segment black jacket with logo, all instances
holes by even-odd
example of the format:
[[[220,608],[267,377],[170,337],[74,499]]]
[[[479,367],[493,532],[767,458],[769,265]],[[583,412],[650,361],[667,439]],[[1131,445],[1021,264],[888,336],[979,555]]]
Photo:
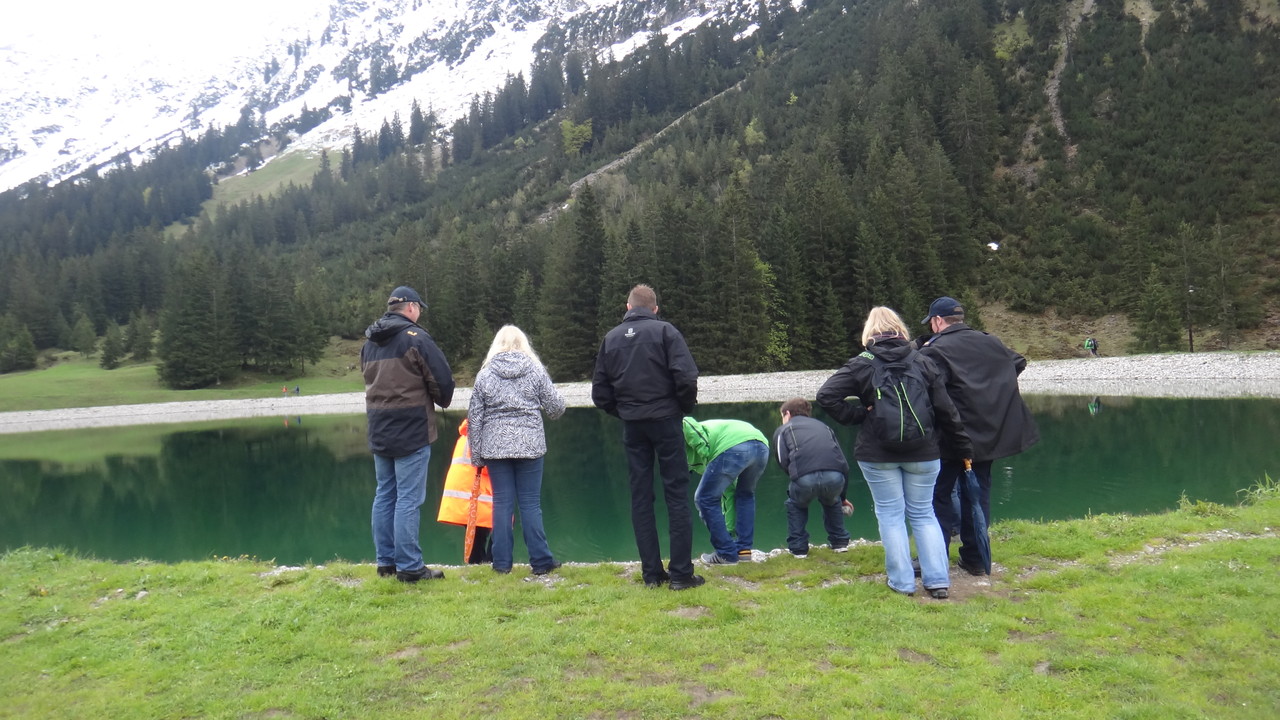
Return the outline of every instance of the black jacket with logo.
[[[607,333],[599,350],[592,382],[592,400],[597,407],[624,420],[657,420],[690,414],[696,404],[698,370],[682,334],[669,323],[658,319],[653,311],[637,307],[627,312],[622,323]]]
[[[442,352],[424,329],[398,313],[389,312],[364,331],[368,340],[361,349],[361,368],[365,383],[369,447],[374,454],[386,457],[404,457],[435,441],[437,437],[435,405],[445,408],[451,404],[455,386],[449,365]]]
[[[1038,428],[1019,392],[1018,377],[1026,366],[1025,358],[1007,347],[995,336],[974,329],[963,323],[955,323],[926,341],[920,352],[933,361],[958,411],[973,445],[973,459],[979,461],[995,460],[1020,453],[1039,441]],[[944,442],[942,458],[959,459],[958,451]]]

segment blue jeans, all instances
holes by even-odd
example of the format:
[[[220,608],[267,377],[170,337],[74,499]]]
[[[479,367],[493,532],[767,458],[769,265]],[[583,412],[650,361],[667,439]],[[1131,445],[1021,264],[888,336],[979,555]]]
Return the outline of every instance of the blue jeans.
[[[769,450],[766,444],[757,440],[750,440],[731,447],[710,461],[695,492],[695,504],[701,517],[708,527],[713,548],[724,559],[730,562],[737,562],[739,551],[752,549],[754,537],[755,489],[768,464]],[[727,530],[721,499],[727,489],[736,479],[736,488],[733,493],[735,513],[736,543]]]
[[[427,466],[429,462],[431,447],[427,445],[411,454],[396,458],[374,455],[375,472],[377,484],[372,509],[372,530],[375,548],[377,566],[394,566],[400,571],[416,571],[424,566],[419,540],[420,508],[425,499]]]
[[[513,566],[514,514],[518,504],[524,542],[529,552],[531,568],[538,573],[552,569],[555,562],[545,534],[540,499],[544,459],[539,457],[531,459],[490,459],[486,461],[493,487],[493,530],[492,565],[495,570],[509,571]]]
[[[845,529],[841,495],[846,482],[845,476],[838,471],[820,471],[807,474],[790,482],[785,503],[788,526],[787,547],[793,554],[806,554],[809,550],[809,535],[806,529],[809,505],[816,499],[822,507],[824,525],[830,545],[834,548],[847,546],[851,537]]]
[[[933,509],[933,489],[940,465],[938,460],[923,462],[905,462],[871,463],[859,461],[859,466],[872,494],[884,551],[889,586],[898,592],[909,593],[914,591],[915,585],[907,528],[909,521],[916,544],[924,587],[928,589],[949,587],[948,565],[946,545]]]

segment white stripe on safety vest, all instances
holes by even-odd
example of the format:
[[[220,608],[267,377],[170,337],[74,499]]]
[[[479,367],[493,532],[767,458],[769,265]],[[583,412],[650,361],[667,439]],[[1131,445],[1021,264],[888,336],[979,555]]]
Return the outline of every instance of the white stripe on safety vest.
[[[470,457],[466,456],[460,456],[452,459],[452,464],[461,464],[472,465]]]
[[[465,491],[445,489],[442,494],[447,497],[457,498],[467,500],[471,499],[471,494]],[[493,499],[491,495],[481,494],[477,497],[479,501],[492,503]]]

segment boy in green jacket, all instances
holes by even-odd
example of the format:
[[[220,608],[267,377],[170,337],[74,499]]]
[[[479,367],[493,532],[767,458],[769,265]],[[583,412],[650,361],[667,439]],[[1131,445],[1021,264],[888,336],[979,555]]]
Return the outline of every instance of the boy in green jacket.
[[[702,473],[694,498],[700,516],[707,525],[715,552],[701,555],[701,560],[707,564],[735,564],[741,559],[750,560],[754,537],[755,489],[768,464],[769,450],[767,438],[751,424],[738,420],[698,420],[685,416],[683,423],[686,451],[690,471]],[[720,500],[732,486],[736,541],[728,529]]]

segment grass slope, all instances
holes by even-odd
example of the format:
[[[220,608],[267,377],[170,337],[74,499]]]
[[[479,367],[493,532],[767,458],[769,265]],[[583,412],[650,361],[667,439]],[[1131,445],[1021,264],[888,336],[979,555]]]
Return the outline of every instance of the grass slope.
[[[446,580],[409,585],[375,577],[372,566],[347,564],[275,569],[254,559],[223,559],[175,564],[101,562],[42,549],[22,549],[0,556],[0,637],[7,672],[0,674],[0,717],[261,718],[378,717],[640,717],[1269,718],[1280,712],[1280,573],[1280,490],[1267,480],[1238,508],[1186,501],[1178,511],[1152,516],[1103,515],[1069,522],[997,524],[993,540],[1000,567],[990,582],[969,584],[948,601],[902,597],[884,587],[879,546],[707,570],[707,586],[687,592],[643,589],[634,565],[567,566],[549,576],[495,575],[487,566],[448,570]]]

